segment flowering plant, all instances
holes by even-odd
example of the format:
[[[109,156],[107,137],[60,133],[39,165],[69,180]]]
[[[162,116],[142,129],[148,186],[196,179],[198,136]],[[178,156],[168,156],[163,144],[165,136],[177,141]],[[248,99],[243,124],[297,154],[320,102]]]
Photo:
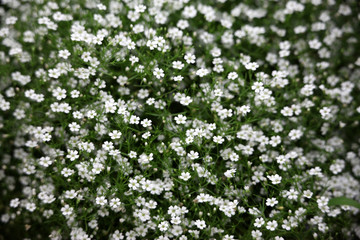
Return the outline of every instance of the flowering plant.
[[[360,198],[360,158],[359,137],[360,103],[359,6],[356,1],[314,0],[267,0],[261,1],[203,0],[3,0],[0,9],[0,143],[1,165],[0,176],[1,192],[0,203],[1,217],[0,236],[6,239],[129,239],[180,239],[355,239],[360,237],[358,202]]]

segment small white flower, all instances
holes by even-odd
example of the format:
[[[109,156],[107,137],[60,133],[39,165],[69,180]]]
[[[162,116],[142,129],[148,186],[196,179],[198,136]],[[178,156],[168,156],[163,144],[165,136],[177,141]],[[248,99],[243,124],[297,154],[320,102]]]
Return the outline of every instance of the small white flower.
[[[275,231],[276,227],[277,229],[278,223],[274,220],[272,221],[267,222],[266,226],[266,230],[267,229],[271,231]]]
[[[245,66],[246,69],[249,70],[255,71],[259,66],[259,64],[255,62],[248,62],[250,63],[246,63]]]
[[[144,139],[148,139],[151,135],[152,134],[148,131],[146,132],[143,134],[142,135],[143,140]]]
[[[109,135],[111,138],[112,139],[119,139],[122,135],[122,133],[121,132],[117,130],[113,130],[113,131],[109,133]]]
[[[198,158],[199,157],[199,153],[192,150],[188,153],[188,157],[193,160]]]
[[[99,196],[101,197],[96,197],[96,204],[103,206],[105,206],[107,203],[107,199],[103,196]]]
[[[277,184],[281,183],[281,181],[282,177],[277,174],[273,175],[268,176],[268,178],[272,183],[273,184]]]
[[[255,227],[259,228],[263,225],[264,225],[265,222],[263,218],[259,217],[261,218],[256,218],[254,224]]]
[[[177,116],[174,117],[176,118],[174,118],[177,124],[185,124],[187,119],[187,117],[181,114]]]
[[[61,211],[64,216],[70,216],[73,212],[74,209],[67,204],[65,206],[61,208]]]
[[[222,144],[224,142],[224,138],[221,136],[214,136],[213,139],[214,142],[220,144]]]
[[[182,172],[180,176],[178,177],[181,179],[185,181],[188,181],[191,177],[190,173],[188,172]]]
[[[20,204],[19,198],[15,198],[11,200],[10,203],[10,207],[15,208],[19,206]]]
[[[313,194],[312,191],[308,190],[306,190],[303,192],[303,196],[307,198],[311,198]]]
[[[224,174],[227,178],[231,178],[234,177],[235,172],[236,174],[236,169],[229,169],[231,170],[227,170]]]
[[[158,79],[160,79],[165,76],[165,75],[163,70],[159,68],[155,68],[153,72],[154,76]]]
[[[174,61],[173,63],[172,61],[172,66],[174,69],[178,69],[181,70],[184,66],[184,64],[180,61]]]
[[[141,125],[146,128],[146,127],[150,127],[152,125],[152,121],[148,119],[145,119],[141,121]]]
[[[197,227],[197,228],[202,229],[204,229],[206,226],[206,224],[204,220],[198,220],[200,219],[197,220],[194,222]]]
[[[180,76],[175,76],[171,78],[176,82],[179,82],[183,80],[184,78],[185,77],[178,75]]]
[[[169,227],[169,223],[166,221],[161,222],[158,226],[159,230],[163,232],[167,230]]]
[[[257,93],[259,93],[263,91],[264,90],[263,83],[261,82],[256,82],[252,85],[251,89],[255,91]]]
[[[200,69],[196,71],[196,75],[200,77],[204,77],[205,75],[209,74],[209,71],[207,69],[203,68]]]
[[[64,168],[61,172],[61,173],[64,177],[68,177],[75,173],[75,171],[71,169],[67,168]]]
[[[69,152],[67,156],[65,156],[71,160],[69,161],[73,161],[79,158],[78,151],[76,150],[69,150]]]
[[[80,125],[75,122],[73,122],[69,124],[69,127],[70,131],[75,132],[79,132],[80,128]]]
[[[324,107],[319,111],[321,115],[321,116],[324,120],[328,120],[331,119],[332,115],[331,110],[329,107]]]
[[[301,130],[297,129],[294,129],[290,131],[288,136],[290,136],[288,137],[292,140],[297,140],[301,138],[303,134]]]
[[[266,205],[268,206],[272,206],[271,207],[275,206],[278,202],[276,199],[277,198],[268,198],[266,201]]]
[[[195,63],[195,59],[196,59],[195,55],[191,54],[192,53],[187,53],[184,57],[185,61],[189,64],[191,64]]]
[[[78,98],[80,96],[80,92],[77,90],[73,90],[70,92],[71,98]]]
[[[53,95],[57,100],[61,100],[65,98],[66,98],[66,90],[64,89],[59,88],[61,87],[57,87],[57,88],[53,90]]]
[[[72,54],[67,50],[60,50],[58,56],[64,59],[68,59],[68,57]]]
[[[180,103],[185,106],[189,105],[193,100],[192,99],[190,96],[182,96],[180,100]]]

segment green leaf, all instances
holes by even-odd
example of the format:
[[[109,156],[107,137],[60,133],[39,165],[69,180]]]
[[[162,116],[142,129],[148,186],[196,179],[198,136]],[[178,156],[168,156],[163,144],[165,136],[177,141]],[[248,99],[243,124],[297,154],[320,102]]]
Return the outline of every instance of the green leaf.
[[[360,209],[360,203],[352,199],[344,197],[338,197],[330,199],[330,200],[328,204],[329,206],[340,205],[347,205],[355,207]]]

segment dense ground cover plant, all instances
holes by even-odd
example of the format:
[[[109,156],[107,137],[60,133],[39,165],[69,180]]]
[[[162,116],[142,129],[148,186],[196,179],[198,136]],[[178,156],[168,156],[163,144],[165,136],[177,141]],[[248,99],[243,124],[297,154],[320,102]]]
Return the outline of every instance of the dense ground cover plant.
[[[329,200],[338,196],[360,201],[360,159],[359,136],[360,104],[359,5],[357,1],[315,0],[282,1],[188,0],[106,0],[102,1],[84,0],[3,0],[0,10],[0,117],[1,164],[0,177],[1,191],[0,204],[1,218],[0,235],[5,239],[180,239],[354,239],[360,236],[359,209],[351,206],[329,206]]]

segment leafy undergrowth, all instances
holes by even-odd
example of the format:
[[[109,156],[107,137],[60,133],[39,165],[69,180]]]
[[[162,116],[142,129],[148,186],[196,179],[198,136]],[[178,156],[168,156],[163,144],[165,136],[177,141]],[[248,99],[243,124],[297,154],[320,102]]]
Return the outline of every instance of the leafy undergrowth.
[[[355,239],[360,237],[359,215],[360,187],[360,78],[359,5],[356,1],[314,0],[285,1],[183,0],[107,0],[101,1],[85,0],[3,0],[0,9],[0,153],[1,159],[0,182],[1,186],[0,209],[1,214],[0,239],[159,239],[224,239]]]

